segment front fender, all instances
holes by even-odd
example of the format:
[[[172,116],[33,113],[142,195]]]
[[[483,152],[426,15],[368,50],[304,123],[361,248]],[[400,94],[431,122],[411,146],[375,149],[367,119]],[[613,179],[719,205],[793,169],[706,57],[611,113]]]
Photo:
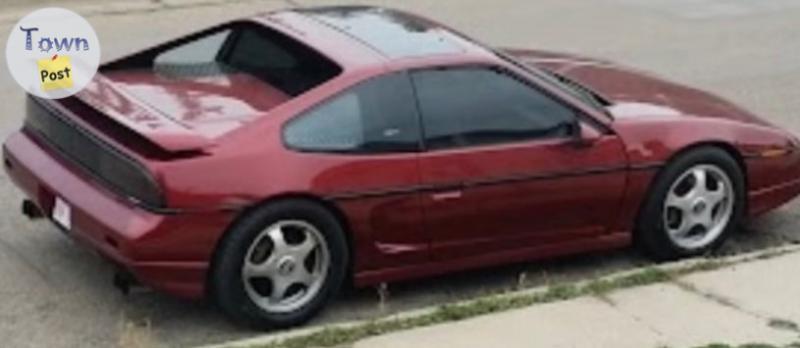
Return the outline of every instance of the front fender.
[[[704,144],[720,146],[735,152],[744,168],[746,176],[751,215],[756,215],[777,207],[795,196],[797,189],[790,192],[781,187],[795,187],[794,183],[800,178],[800,147],[795,137],[786,131],[768,126],[740,122],[726,119],[678,116],[674,117],[646,117],[631,119],[617,120],[612,126],[622,139],[632,168],[658,168],[668,164],[670,160],[686,150]],[[650,187],[650,182],[637,184],[642,187]],[[652,181],[656,175],[650,175],[646,181]]]

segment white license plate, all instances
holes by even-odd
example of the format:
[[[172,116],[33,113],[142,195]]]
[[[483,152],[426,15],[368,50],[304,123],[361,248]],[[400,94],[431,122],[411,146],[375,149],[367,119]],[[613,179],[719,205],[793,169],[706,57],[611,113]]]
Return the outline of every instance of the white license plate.
[[[71,206],[62,199],[56,196],[54,207],[52,213],[52,217],[55,222],[67,230],[71,230]]]

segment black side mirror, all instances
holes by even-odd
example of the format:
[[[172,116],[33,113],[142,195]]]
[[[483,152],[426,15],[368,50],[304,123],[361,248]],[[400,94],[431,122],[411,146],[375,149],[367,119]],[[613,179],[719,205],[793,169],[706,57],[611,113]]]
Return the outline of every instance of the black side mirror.
[[[581,124],[580,119],[576,118],[572,120],[567,124],[567,131],[568,133],[573,139],[578,140],[582,138],[583,133]]]
[[[569,129],[569,133],[572,138],[572,144],[577,148],[585,148],[590,147],[594,144],[597,139],[598,138],[584,131],[584,126],[580,120],[580,119],[576,117],[573,122],[570,123]]]

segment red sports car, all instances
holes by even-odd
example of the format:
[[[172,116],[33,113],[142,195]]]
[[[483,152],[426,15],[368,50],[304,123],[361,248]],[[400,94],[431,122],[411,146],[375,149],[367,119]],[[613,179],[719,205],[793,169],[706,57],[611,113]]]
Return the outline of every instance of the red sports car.
[[[743,219],[774,209],[800,193],[800,140],[721,98],[606,61],[538,51],[490,48],[433,21],[399,11],[369,7],[330,7],[277,11],[220,25],[105,64],[90,86],[75,96],[54,101],[29,97],[24,127],[4,142],[5,169],[29,198],[22,207],[29,217],[47,216],[69,235],[88,244],[143,284],[184,298],[210,297],[231,317],[262,327],[282,327],[301,323],[322,308],[346,281],[362,286],[471,268],[637,244],[658,260],[702,254],[719,245]]]

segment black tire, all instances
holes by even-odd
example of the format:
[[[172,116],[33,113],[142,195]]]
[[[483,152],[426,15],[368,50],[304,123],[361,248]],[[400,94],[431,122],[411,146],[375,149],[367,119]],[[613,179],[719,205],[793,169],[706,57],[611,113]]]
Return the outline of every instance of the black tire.
[[[722,245],[728,236],[740,226],[746,205],[746,184],[744,174],[740,166],[732,156],[722,149],[715,147],[709,146],[693,149],[683,154],[671,161],[657,176],[643,205],[637,220],[636,235],[636,244],[649,256],[660,261],[665,261],[706,254],[716,249]],[[676,244],[669,236],[665,225],[664,212],[667,196],[674,183],[688,170],[699,165],[712,165],[721,169],[731,180],[735,197],[733,201],[732,215],[726,226],[718,237],[708,244],[699,248],[687,249]]]
[[[229,316],[235,320],[258,329],[273,329],[290,327],[302,324],[317,314],[338,292],[345,278],[348,267],[349,255],[345,232],[334,215],[324,207],[311,201],[296,199],[289,199],[263,205],[250,211],[232,226],[218,246],[210,279],[211,293],[219,307]],[[330,257],[330,266],[326,277],[317,295],[306,304],[294,311],[283,313],[270,313],[258,306],[247,294],[244,283],[242,269],[248,250],[257,237],[267,227],[282,220],[301,220],[314,226],[325,237]]]

